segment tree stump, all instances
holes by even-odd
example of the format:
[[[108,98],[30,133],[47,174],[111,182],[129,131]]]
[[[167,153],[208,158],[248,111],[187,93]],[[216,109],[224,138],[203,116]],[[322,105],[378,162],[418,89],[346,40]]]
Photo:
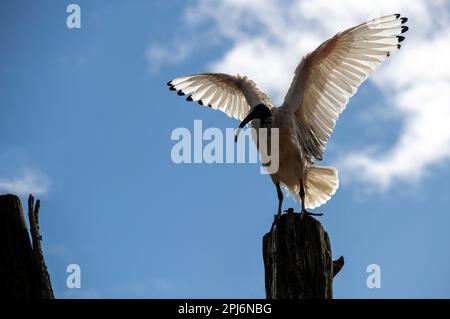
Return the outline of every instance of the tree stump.
[[[34,198],[30,195],[28,206],[30,226],[33,242],[31,242],[24,216],[21,201],[16,195],[0,195],[0,299],[8,298],[11,299],[54,299],[50,278],[44,260],[40,243],[41,239],[39,231],[39,210],[40,204],[38,199],[34,207]]]
[[[310,216],[303,216],[302,214],[290,212],[282,215],[280,219],[275,221],[270,231],[263,238],[263,252],[265,271],[266,299],[332,299],[332,285],[333,277],[337,274],[344,264],[343,256],[333,263],[329,238],[320,222]]]

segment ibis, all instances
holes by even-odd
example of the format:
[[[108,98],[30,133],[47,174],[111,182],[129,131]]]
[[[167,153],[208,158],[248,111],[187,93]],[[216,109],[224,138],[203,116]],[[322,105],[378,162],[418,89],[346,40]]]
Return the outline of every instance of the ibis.
[[[222,111],[229,116],[241,121],[236,134],[236,140],[240,131],[249,123],[256,131],[263,127],[269,131],[274,128],[278,128],[279,148],[279,169],[270,175],[277,191],[278,201],[277,217],[282,214],[283,188],[294,194],[295,199],[301,202],[301,212],[306,215],[319,215],[307,211],[316,208],[327,202],[336,192],[339,186],[338,170],[334,167],[317,166],[317,162],[322,160],[326,145],[334,129],[340,113],[344,110],[350,98],[356,93],[359,86],[373,73],[378,66],[400,48],[405,39],[403,35],[409,28],[404,24],[409,20],[397,13],[369,21],[340,32],[320,45],[313,51],[302,58],[295,71],[293,79],[281,106],[275,108],[269,95],[261,91],[253,81],[245,76],[216,73],[203,73],[180,77],[168,82],[169,89],[181,96],[186,96],[186,101],[196,101],[201,105]]]

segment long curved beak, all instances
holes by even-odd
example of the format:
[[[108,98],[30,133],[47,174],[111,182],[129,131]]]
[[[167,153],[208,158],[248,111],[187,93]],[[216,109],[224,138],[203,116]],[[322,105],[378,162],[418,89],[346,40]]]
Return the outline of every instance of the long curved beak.
[[[248,114],[240,124],[236,131],[235,136],[235,142],[237,142],[240,131],[251,121],[259,116],[257,110],[255,109]]]

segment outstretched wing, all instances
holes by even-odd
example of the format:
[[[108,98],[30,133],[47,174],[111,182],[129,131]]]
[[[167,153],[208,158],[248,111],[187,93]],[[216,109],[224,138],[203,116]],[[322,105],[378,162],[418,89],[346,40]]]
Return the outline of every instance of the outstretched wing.
[[[293,81],[282,106],[294,114],[297,126],[297,134],[307,159],[311,162],[322,159],[326,144],[334,128],[339,115],[345,108],[350,98],[356,93],[357,89],[380,64],[401,47],[400,43],[405,39],[401,34],[407,31],[408,27],[402,25],[408,20],[397,14],[384,17],[356,26],[338,34],[322,44],[314,51],[303,58],[296,70]]]
[[[198,74],[177,78],[167,83],[170,90],[176,91],[179,96],[187,95],[186,101],[198,101],[199,105],[204,105],[221,111],[229,116],[239,120],[243,120],[253,106],[261,103],[270,108],[272,107],[272,102],[269,96],[263,92],[259,90],[254,82],[246,77],[235,76],[219,73],[206,73],[202,74]]]

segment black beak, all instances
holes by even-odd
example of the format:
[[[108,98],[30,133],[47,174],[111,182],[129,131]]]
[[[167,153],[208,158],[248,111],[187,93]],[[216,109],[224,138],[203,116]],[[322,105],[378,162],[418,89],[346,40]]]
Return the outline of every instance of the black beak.
[[[257,111],[259,110],[255,108],[250,112],[240,124],[236,131],[235,138],[235,142],[237,142],[241,129],[245,127],[248,123],[256,118],[259,118],[260,112]]]

